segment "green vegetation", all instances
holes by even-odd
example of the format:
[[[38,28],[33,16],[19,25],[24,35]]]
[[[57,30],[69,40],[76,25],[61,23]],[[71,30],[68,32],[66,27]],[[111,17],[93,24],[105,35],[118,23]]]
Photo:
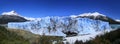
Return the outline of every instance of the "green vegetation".
[[[0,25],[0,44],[29,44],[28,40],[26,40],[21,36],[19,36],[13,32],[8,31],[5,27],[1,27]]]
[[[0,26],[0,44],[51,44],[56,41],[56,44],[63,44],[62,41],[63,40],[62,37],[58,36],[52,36],[40,35],[34,34],[28,31],[17,29],[9,29],[11,28],[7,29],[4,27]],[[112,31],[103,35],[102,35],[95,37],[96,38],[89,41],[84,42],[80,41],[77,40],[75,43],[76,44],[120,44],[120,34],[119,36],[120,32],[120,29],[119,29]]]
[[[56,44],[63,44],[62,41],[62,37],[58,36],[47,36],[43,35],[42,37],[41,35],[40,43],[43,44],[51,44],[56,41]]]
[[[35,34],[34,34],[28,31],[17,29],[7,29],[11,32],[14,32],[18,35],[23,37],[25,39],[30,40],[28,41],[32,44],[52,44],[53,41],[57,41],[57,43],[61,43],[62,39],[62,37],[58,36],[50,36],[40,35],[42,36]]]
[[[7,29],[5,27],[1,27],[0,25],[0,44],[52,44],[54,40],[55,42],[56,40],[56,44],[63,44],[62,41],[62,37],[58,36],[50,36],[40,35],[42,36],[35,34],[34,34],[28,31],[17,29],[9,29],[11,28]]]
[[[95,39],[88,41],[84,43],[81,41],[76,41],[75,44],[120,44],[120,34],[119,36],[120,32],[120,29],[118,29],[113,31],[112,31],[103,35],[95,37]]]
[[[7,29],[11,32],[13,32],[20,36],[21,36],[25,39],[29,41],[30,44],[34,44],[32,43],[36,44],[39,44],[40,35],[37,35],[32,33],[28,31],[17,29]]]

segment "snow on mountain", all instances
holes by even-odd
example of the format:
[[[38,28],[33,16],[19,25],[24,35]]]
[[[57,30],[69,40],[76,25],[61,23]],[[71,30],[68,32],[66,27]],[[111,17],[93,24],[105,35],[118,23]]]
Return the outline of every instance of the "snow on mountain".
[[[85,13],[78,15],[71,15],[70,17],[76,18],[79,17],[91,17],[89,16],[96,17],[102,16],[106,17],[106,15],[101,14],[98,12],[94,12],[92,13]]]
[[[96,20],[100,20],[104,21],[105,20],[109,20],[109,17],[106,16],[97,12],[93,12],[95,13],[84,13],[77,16],[77,18],[81,17],[82,18],[88,18]]]
[[[40,18],[38,18],[26,17],[20,15],[14,10],[13,10],[9,12],[3,12],[2,15],[6,15],[15,16],[19,16],[31,21],[36,20],[40,20]]]
[[[2,15],[14,15],[19,16],[18,12],[17,14],[16,11],[13,10],[9,12],[3,12]]]
[[[120,24],[120,22],[116,21],[113,19],[105,15],[101,14],[97,12],[93,12],[95,13],[84,13],[77,16],[76,18],[88,18],[96,20],[101,20],[102,21],[109,22],[109,24]]]
[[[41,18],[37,18],[27,17],[23,17],[26,19],[32,21],[37,20],[41,20]]]
[[[94,17],[101,16],[106,16],[97,12],[93,12],[95,13],[84,13],[77,16],[96,16]]]
[[[27,20],[21,16],[16,12],[15,11],[11,11],[9,12],[3,12],[1,16],[0,14],[0,24],[6,24],[10,22],[22,22],[29,21]]]

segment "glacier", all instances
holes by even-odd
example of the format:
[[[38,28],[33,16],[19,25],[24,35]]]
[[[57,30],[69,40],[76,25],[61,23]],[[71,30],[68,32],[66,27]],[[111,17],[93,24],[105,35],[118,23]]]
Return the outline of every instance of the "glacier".
[[[112,26],[109,25],[109,22],[105,22],[100,20],[96,20],[87,18],[82,18],[80,17],[84,17],[88,16],[86,17],[94,16],[95,18],[101,16],[107,17],[106,16],[97,12],[91,13],[86,13],[78,15],[65,16],[61,17],[56,16],[48,17],[50,16],[46,17],[39,18],[25,17],[20,15],[13,10],[14,11],[7,12],[3,12],[2,15],[11,15],[20,16],[28,20],[29,20],[31,21],[23,22],[9,22],[7,28],[12,28],[24,30],[29,31],[35,34],[43,35],[52,36],[61,36],[63,37],[63,41],[61,41],[65,44],[67,43],[65,42],[69,42],[70,44],[74,44],[76,40],[82,41],[85,42],[89,40],[93,39],[98,35],[104,34],[104,33],[112,31],[114,29],[111,29],[111,27],[114,28],[114,25]],[[72,35],[72,34],[75,36],[69,36],[67,35]],[[75,34],[77,35],[74,35]]]
[[[109,26],[109,22],[99,21],[101,20],[95,20],[87,18],[81,18],[69,17],[65,16],[67,17],[60,17],[54,16],[56,17],[44,17],[39,20],[35,20],[24,22],[12,22],[8,23],[8,28],[14,28],[26,30],[36,34],[42,35],[45,34],[43,35],[57,36],[66,36],[65,32],[69,32],[67,31],[77,33],[78,35],[87,34],[92,34],[97,32],[102,31],[108,30],[109,31],[111,27]]]

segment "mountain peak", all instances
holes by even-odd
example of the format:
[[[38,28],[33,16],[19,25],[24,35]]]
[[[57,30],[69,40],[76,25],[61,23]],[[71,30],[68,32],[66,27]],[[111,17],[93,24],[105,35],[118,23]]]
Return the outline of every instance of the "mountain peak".
[[[14,15],[19,16],[19,14],[14,10],[13,10],[9,12],[3,12],[2,15]]]
[[[78,15],[81,16],[96,16],[94,17],[99,16],[106,16],[102,14],[98,13],[100,12],[95,12],[93,13],[85,13]]]

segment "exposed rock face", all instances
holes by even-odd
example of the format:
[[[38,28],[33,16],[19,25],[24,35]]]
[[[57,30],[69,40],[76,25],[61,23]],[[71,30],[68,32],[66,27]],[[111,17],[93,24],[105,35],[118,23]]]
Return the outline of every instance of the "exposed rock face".
[[[96,20],[101,20],[107,22],[109,22],[111,24],[120,24],[120,22],[118,22],[114,20],[113,19],[106,16],[95,16],[97,17],[93,16],[80,16],[78,17],[84,18],[88,18]]]
[[[1,15],[0,18],[0,24],[7,24],[9,22],[23,22],[28,21],[24,18],[19,16],[13,15]]]
[[[9,22],[23,22],[27,21],[25,18],[20,16],[17,12],[13,10],[14,11],[7,12],[3,12],[1,16],[0,14],[0,24],[7,24]]]
[[[102,21],[109,22],[109,24],[120,24],[120,22],[117,21],[109,17],[104,15],[97,12],[93,13],[88,13],[82,14],[76,17],[79,18],[79,17],[82,18],[88,18],[96,20],[101,20]]]

